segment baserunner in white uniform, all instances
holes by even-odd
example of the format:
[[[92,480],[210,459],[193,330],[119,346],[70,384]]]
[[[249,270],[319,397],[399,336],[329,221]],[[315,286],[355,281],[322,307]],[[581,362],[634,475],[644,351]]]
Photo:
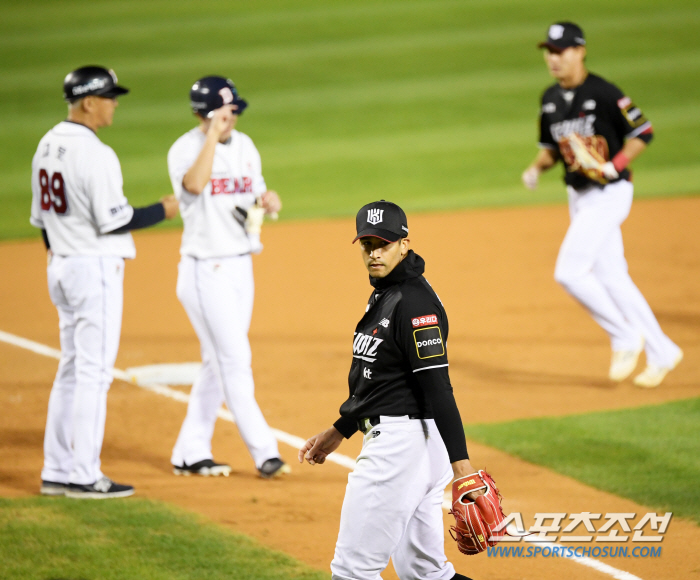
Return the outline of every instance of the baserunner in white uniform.
[[[248,104],[238,96],[234,83],[224,77],[210,76],[197,80],[190,92],[191,106],[200,124],[175,141],[168,154],[168,169],[184,222],[177,288],[177,295],[188,315],[201,344],[202,368],[192,388],[187,413],[172,453],[171,461],[176,475],[230,475],[230,465],[213,461],[211,442],[218,410],[225,399],[261,478],[273,478],[288,472],[290,467],[280,459],[276,440],[255,399],[248,334],[252,313],[254,290],[251,254],[261,252],[260,227],[265,213],[275,215],[282,206],[275,191],[268,191],[261,172],[260,156],[251,139],[246,135],[234,130],[237,119]]]
[[[64,80],[64,99],[69,102],[68,118],[51,129],[41,140],[32,162],[32,193],[31,224],[41,229],[49,255],[48,282],[50,296],[59,313],[61,359],[50,397],[45,435],[41,493],[45,495],[65,495],[72,498],[107,498],[128,496],[134,493],[133,486],[114,483],[102,474],[100,458],[106,415],[106,401],[119,344],[122,314],[124,261],[135,257],[135,249],[130,230],[149,226],[176,215],[178,206],[174,196],[164,197],[159,203],[143,208],[133,208],[124,196],[121,169],[116,153],[96,136],[96,130],[111,125],[117,97],[129,91],[119,86],[112,70],[89,65],[73,71]]]

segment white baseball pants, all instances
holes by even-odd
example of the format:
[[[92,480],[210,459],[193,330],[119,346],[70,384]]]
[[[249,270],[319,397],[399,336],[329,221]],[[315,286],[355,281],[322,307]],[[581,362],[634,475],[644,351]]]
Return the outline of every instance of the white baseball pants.
[[[567,188],[571,223],[560,249],[555,270],[555,279],[577,300],[588,310],[596,322],[609,334],[612,350],[635,350],[639,347],[640,337],[644,337],[647,363],[671,367],[680,349],[664,334],[647,302],[629,275],[620,227],[630,213],[633,196],[633,185],[624,179],[610,184],[601,189],[594,187],[580,193],[571,187]]]
[[[277,443],[255,399],[248,332],[252,314],[254,291],[252,260],[249,255],[200,260],[190,256],[183,256],[180,262],[176,294],[184,307],[200,341],[202,361],[202,368],[191,390],[187,413],[172,453],[172,465],[193,464],[204,459],[212,459],[211,442],[218,410],[224,400],[234,417],[239,431],[258,469],[267,460],[279,456]]]
[[[123,258],[82,256],[61,257],[54,255],[47,269],[49,293],[59,315],[61,358],[50,396],[44,443],[44,461],[42,480],[64,483],[91,484],[102,478],[100,456],[104,433],[107,394],[112,381],[112,372],[118,351],[122,319],[124,262]]]
[[[444,490],[453,477],[447,451],[433,419],[425,420],[428,431],[427,439],[420,420],[412,420],[407,417],[381,417],[379,423],[365,435],[362,450],[355,469],[349,476],[341,514],[340,529],[331,568],[333,580],[377,580],[391,558],[398,576],[403,580],[450,580],[456,573],[445,556],[442,505]]]

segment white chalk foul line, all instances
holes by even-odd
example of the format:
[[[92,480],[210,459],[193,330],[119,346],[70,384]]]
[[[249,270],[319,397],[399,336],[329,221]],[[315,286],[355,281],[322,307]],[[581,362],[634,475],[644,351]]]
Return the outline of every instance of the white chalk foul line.
[[[564,554],[563,558],[567,559],[587,567],[594,569],[599,572],[609,575],[616,580],[642,580],[642,579],[628,572],[620,570],[593,558],[586,556],[578,556],[573,553],[569,555],[564,545],[554,542],[547,542],[537,541],[531,536],[525,536],[524,540],[528,542],[535,543],[543,547],[558,548],[558,552]]]
[[[114,368],[112,374],[114,378],[135,385],[152,392],[186,404],[189,402],[189,394],[163,384],[140,380],[134,375],[120,369]],[[5,332],[0,330],[0,341],[19,347],[44,356],[60,360],[61,356],[61,351],[34,341]],[[302,448],[306,440],[280,430],[271,428],[277,440],[296,449]],[[350,457],[337,453],[328,456],[326,461],[336,463],[353,471],[356,461]],[[234,417],[228,409],[222,407],[217,411],[217,416],[226,421],[235,423]]]
[[[114,378],[130,383],[155,393],[183,403],[189,403],[189,394],[162,384],[141,381],[125,371],[116,368],[111,372]],[[28,339],[11,334],[0,330],[0,341],[13,345],[47,357],[61,360],[61,351]],[[630,573],[620,570],[593,558],[573,555],[563,557],[572,561],[600,572],[609,575],[616,580],[643,580]],[[304,439],[274,428],[272,430],[277,440],[298,450],[305,442]],[[327,461],[332,462],[352,470],[356,466],[356,461],[350,457],[335,452],[327,457]],[[233,416],[228,410],[222,407],[216,415],[223,420],[235,423]],[[558,547],[564,553],[564,546],[553,542],[536,542],[540,545],[551,548]],[[451,509],[451,497],[446,492],[442,505],[445,510]],[[533,541],[528,537],[524,537],[525,541]]]

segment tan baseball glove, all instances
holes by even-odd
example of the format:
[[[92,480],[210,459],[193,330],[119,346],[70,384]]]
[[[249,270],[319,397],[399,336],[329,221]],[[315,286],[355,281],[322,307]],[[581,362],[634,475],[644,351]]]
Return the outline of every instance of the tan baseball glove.
[[[599,152],[587,146],[583,139],[577,133],[573,133],[568,136],[569,144],[574,155],[580,166],[582,172],[591,179],[603,184],[607,184],[610,180],[616,179],[619,175],[612,162],[606,162]]]

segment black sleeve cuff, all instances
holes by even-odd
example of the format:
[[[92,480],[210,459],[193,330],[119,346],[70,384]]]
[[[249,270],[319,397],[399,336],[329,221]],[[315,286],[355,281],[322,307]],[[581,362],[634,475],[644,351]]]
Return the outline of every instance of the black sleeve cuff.
[[[108,233],[122,233],[133,230],[149,227],[158,223],[165,219],[165,209],[162,203],[159,202],[149,206],[138,208],[134,208],[134,212],[130,222]]]
[[[652,131],[649,131],[636,136],[636,138],[640,139],[641,140],[648,145],[652,140],[654,135]]]
[[[47,233],[45,229],[41,229],[41,233],[47,252],[50,248],[50,244]]]
[[[346,417],[340,417],[333,425],[347,440],[358,431],[358,426],[357,422],[353,419]]]

